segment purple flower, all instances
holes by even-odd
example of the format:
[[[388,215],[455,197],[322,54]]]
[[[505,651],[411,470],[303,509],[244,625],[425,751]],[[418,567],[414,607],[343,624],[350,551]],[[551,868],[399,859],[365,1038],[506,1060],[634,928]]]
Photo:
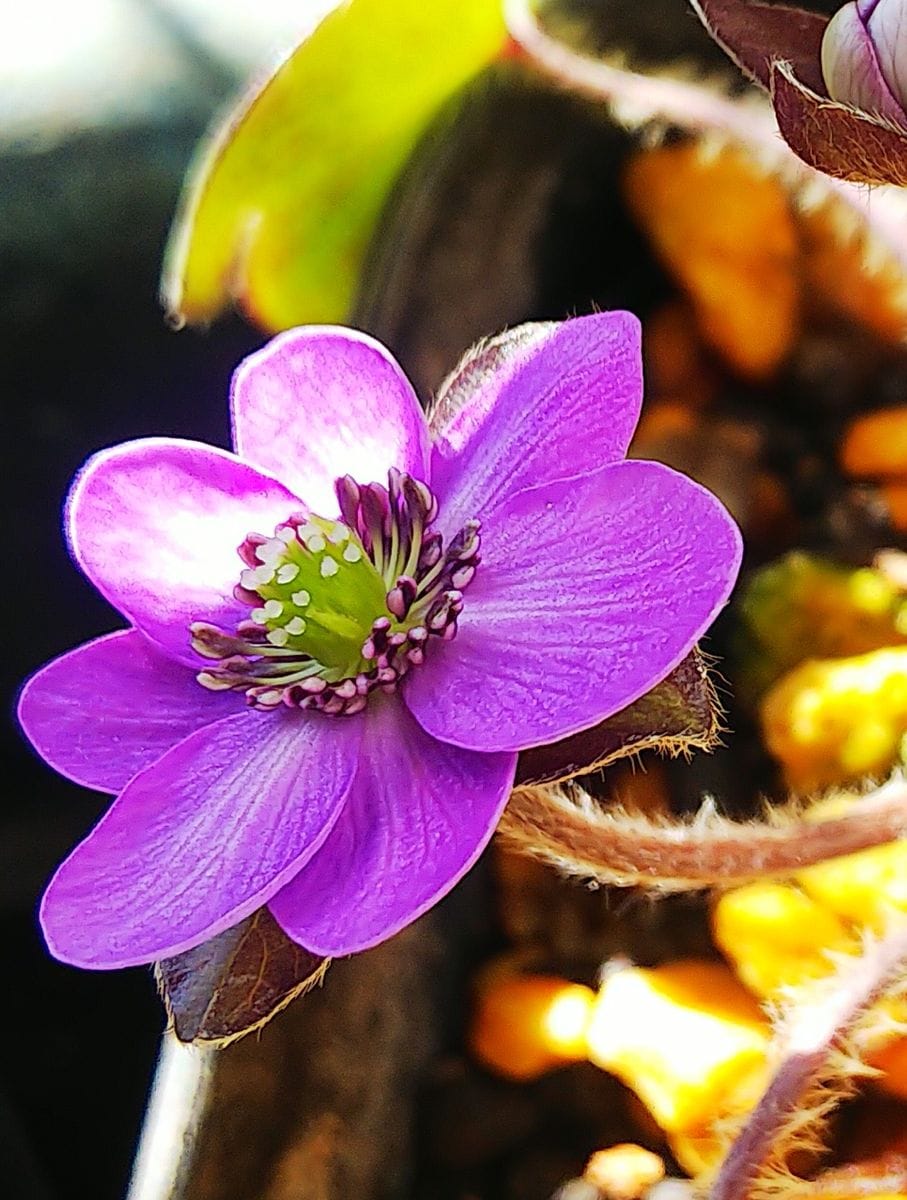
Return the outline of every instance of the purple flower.
[[[513,782],[518,751],[590,728],[652,688],[685,656],[728,598],[741,558],[739,532],[716,498],[664,465],[623,460],[642,402],[639,326],[629,313],[605,313],[558,324],[523,325],[472,353],[443,388],[430,430],[408,380],[381,344],[342,328],[304,328],[281,335],[239,367],[231,387],[235,454],[185,440],[143,439],[102,451],[86,463],[67,500],[66,527],[76,563],[132,626],[77,648],[40,670],[23,689],[19,719],[37,751],[58,771],[82,785],[119,794],[99,824],[60,867],[45,893],[40,916],[50,950],[62,960],[92,968],[121,967],[177,954],[223,931],[265,903],[289,936],[320,955],[345,955],[385,940],[438,901],[473,864],[494,829]]]
[[[889,121],[903,129],[907,124],[907,4],[904,0],[853,0],[837,11],[825,30],[821,50],[822,70],[829,97]]]

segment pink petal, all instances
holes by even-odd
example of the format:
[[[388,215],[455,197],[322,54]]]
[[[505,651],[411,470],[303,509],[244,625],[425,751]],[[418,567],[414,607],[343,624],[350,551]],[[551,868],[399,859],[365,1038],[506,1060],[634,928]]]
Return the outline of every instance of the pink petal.
[[[190,669],[174,661],[136,630],[113,633],[81,646],[47,664],[28,681],[20,696],[18,715],[23,730],[40,756],[61,774],[83,786],[110,792],[119,792],[134,775],[148,767],[190,733],[243,708],[243,701],[234,693],[214,693],[201,688]]]
[[[899,112],[895,119],[903,126],[905,122],[904,106],[907,101],[907,13],[904,8],[903,0],[880,0],[868,13],[868,26],[881,72],[898,106]]]
[[[336,478],[350,473],[359,483],[386,482],[388,469],[395,466],[427,482],[429,467],[429,437],[425,419],[412,386],[389,352],[378,342],[362,333],[342,328],[312,326],[285,332],[244,361],[234,374],[231,395],[236,452],[286,483],[317,513],[328,517],[338,513],[334,485]]]
[[[876,46],[854,3],[847,3],[835,13],[828,25],[822,40],[821,53],[822,72],[829,97],[868,113],[877,114],[902,125],[905,121],[905,114],[887,81]]]
[[[180,953],[234,925],[268,900],[316,852],[338,817],[354,777],[362,730],[362,720],[247,711],[196,731],[132,781],[95,828],[60,867],[45,893],[40,914],[48,946],[57,958],[79,966],[104,969],[139,964]]]
[[[594,470],[624,457],[637,423],[642,397],[642,374],[639,321],[630,313],[609,311],[557,324],[526,325],[504,334],[470,357],[441,390],[432,424],[436,432],[432,486],[441,501],[439,525],[449,537],[470,518],[479,518],[520,490]]]
[[[194,621],[206,621],[229,628],[248,615],[248,607],[237,603],[231,594],[243,567],[236,550],[250,530],[267,534],[301,505],[298,499],[279,483],[224,451],[197,443],[167,439],[143,439],[104,450],[89,460],[72,487],[67,508],[68,533],[74,558],[102,594],[145,633],[173,655],[192,665],[200,662],[190,649],[188,627]]]
[[[740,532],[718,500],[698,484],[660,464],[634,461],[616,464],[589,475],[524,492],[496,513],[483,532],[481,566],[467,590],[458,634],[450,644],[429,647],[424,666],[408,675],[403,694],[414,715],[430,734],[452,744],[484,751],[517,750],[557,740],[600,722],[651,689],[683,659],[726,602],[740,565]]]
[[[317,954],[335,956],[357,952],[385,940],[416,919],[448,892],[475,862],[493,832],[511,789],[517,758],[511,754],[476,754],[439,743],[425,734],[397,700],[371,703],[359,767],[345,810],[315,858],[269,903],[272,912],[289,936]]]

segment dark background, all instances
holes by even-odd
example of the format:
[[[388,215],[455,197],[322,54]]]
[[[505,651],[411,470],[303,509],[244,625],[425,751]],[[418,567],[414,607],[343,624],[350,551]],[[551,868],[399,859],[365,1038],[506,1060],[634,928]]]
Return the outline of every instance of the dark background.
[[[31,754],[11,720],[18,685],[36,666],[77,644],[123,623],[72,567],[61,535],[60,508],[72,476],[87,456],[104,445],[152,434],[169,434],[229,445],[225,390],[233,367],[262,337],[235,317],[207,333],[168,330],[156,297],[163,244],[189,156],[227,85],[204,80],[189,112],[140,127],[83,133],[46,150],[10,149],[0,157],[0,495],[7,580],[2,592],[5,645],[0,661],[4,717],[0,731],[4,781],[0,821],[0,944],[3,956],[0,1022],[0,1194],[7,1200],[89,1196],[94,1200],[122,1196],[164,1019],[149,969],[94,974],[63,966],[48,957],[36,925],[36,900],[55,865],[92,824],[107,801],[58,777]]]

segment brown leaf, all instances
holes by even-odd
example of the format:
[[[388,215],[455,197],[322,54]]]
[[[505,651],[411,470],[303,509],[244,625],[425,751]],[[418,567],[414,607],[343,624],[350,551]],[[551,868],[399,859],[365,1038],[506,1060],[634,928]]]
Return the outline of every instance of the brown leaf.
[[[157,963],[156,970],[159,985],[176,1037],[183,1042],[228,1042],[258,1027],[297,996],[321,980],[330,961],[313,954],[289,939],[265,907],[239,924],[195,948]]]
[[[766,89],[770,89],[773,62],[780,59],[790,63],[797,77],[815,91],[824,94],[825,90],[821,69],[821,43],[829,18],[823,15],[786,6],[739,0],[691,0],[692,5],[712,37],[743,71]]]
[[[780,131],[788,145],[805,162],[814,168],[834,177],[856,183],[907,185],[907,132],[901,131],[851,107],[831,100],[806,86],[796,76],[791,66],[784,62],[775,62],[772,69],[771,86],[773,103]]]
[[[695,648],[659,685],[629,706],[593,728],[551,744],[534,748],[520,755],[516,784],[553,782],[591,771],[644,749],[655,748],[674,754],[697,748],[712,749],[717,741],[720,709],[700,652]]]

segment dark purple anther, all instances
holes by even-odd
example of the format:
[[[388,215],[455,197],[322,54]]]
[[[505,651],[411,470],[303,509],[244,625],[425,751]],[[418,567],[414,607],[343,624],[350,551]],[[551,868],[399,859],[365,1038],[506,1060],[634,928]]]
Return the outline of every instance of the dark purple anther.
[[[238,553],[241,559],[248,567],[253,569],[259,566],[261,561],[257,557],[255,552],[257,548],[265,543],[268,539],[262,535],[254,532],[248,534],[241,545],[238,548]]]

